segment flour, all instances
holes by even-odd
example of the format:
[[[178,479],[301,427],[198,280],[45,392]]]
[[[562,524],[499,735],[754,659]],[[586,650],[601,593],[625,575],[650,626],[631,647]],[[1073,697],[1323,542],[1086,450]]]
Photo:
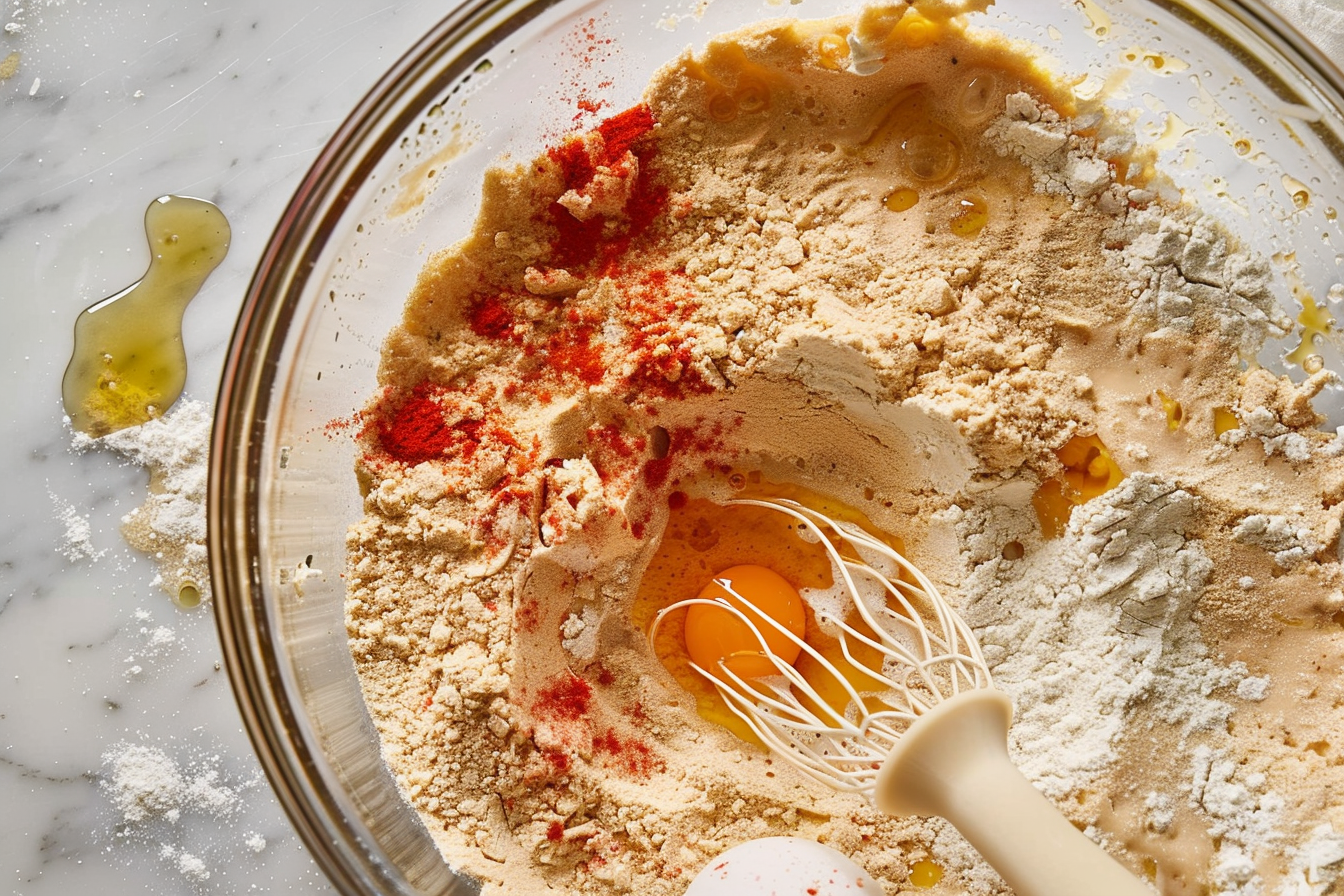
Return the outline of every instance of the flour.
[[[241,801],[236,789],[221,784],[219,771],[210,766],[210,761],[184,769],[162,749],[136,744],[122,744],[111,749],[102,757],[109,774],[102,787],[129,824],[161,819],[176,823],[184,812],[204,813],[216,818],[228,818]]]
[[[105,754],[104,763],[110,767],[111,777],[103,786],[127,822],[140,822],[152,817],[163,817],[175,822],[180,814],[181,795],[185,786],[185,780],[175,762],[165,753],[158,749],[134,745],[124,745]]]
[[[1255,860],[1258,853],[1278,847],[1282,840],[1279,824],[1284,804],[1281,798],[1265,789],[1264,776],[1254,772],[1239,781],[1238,763],[1207,747],[1197,747],[1192,758],[1191,803],[1201,809],[1212,821],[1211,832],[1220,841],[1212,870],[1213,881],[1222,891],[1237,896],[1259,896],[1263,891]]]
[[[103,757],[104,771],[100,778],[100,787],[121,816],[115,833],[119,839],[157,846],[158,858],[189,882],[199,884],[212,877],[209,851],[187,851],[176,844],[180,823],[189,818],[208,818],[218,830],[212,838],[214,844],[228,843],[225,826],[243,807],[242,792],[247,785],[226,783],[218,767],[219,756],[209,755],[187,762],[180,761],[161,748],[143,744],[121,743],[108,750]],[[252,832],[245,844],[255,852],[265,848],[265,839]]]
[[[1077,120],[1067,120],[1027,93],[1009,95],[1006,114],[992,124],[985,134],[1001,154],[1015,156],[1031,166],[1037,190],[1071,196],[1077,203],[1093,202],[1118,219],[1107,235],[1107,242],[1119,246],[1114,255],[1131,276],[1132,314],[1141,328],[1170,327],[1186,333],[1214,328],[1244,357],[1252,357],[1267,338],[1284,336],[1293,330],[1293,322],[1279,307],[1271,287],[1274,278],[1268,260],[1239,246],[1223,225],[1195,205],[1157,203],[1151,190],[1114,184],[1106,160],[1133,151],[1133,133],[1112,135],[1101,140],[1077,135],[1106,120],[1095,112]]]
[[[1288,569],[1310,558],[1323,549],[1324,545],[1314,537],[1310,527],[1302,519],[1279,515],[1258,513],[1247,515],[1236,523],[1231,536],[1239,542],[1258,546],[1273,554],[1275,563],[1283,569]]]
[[[1267,338],[1283,336],[1292,331],[1294,322],[1283,313],[1272,292],[1273,275],[1268,260],[1241,248],[1215,219],[1189,204],[1173,209],[1153,205],[1128,211],[1111,235],[1125,246],[1116,255],[1134,278],[1130,289],[1136,293],[1131,313],[1149,326],[1170,327],[1187,333],[1216,331],[1243,357],[1252,357]]]
[[[208,404],[184,399],[162,417],[96,439],[77,432],[72,444],[79,452],[101,447],[116,451],[138,466],[146,468],[150,475],[150,494],[145,503],[122,519],[123,533],[131,546],[148,553],[155,559],[159,571],[154,583],[177,599],[187,589],[195,589],[192,601],[209,599],[210,583],[206,549],[206,516],[205,511],[207,464],[212,417]]]
[[[1137,473],[1074,513],[1065,535],[1014,562],[988,555],[984,546],[1032,536],[1019,522],[995,527],[993,510],[966,511],[955,505],[941,516],[956,527],[966,568],[964,617],[978,632],[997,685],[1014,697],[1018,709],[1010,737],[1019,766],[1048,796],[1060,801],[1092,786],[1109,770],[1124,731],[1143,715],[1154,714],[1191,733],[1224,725],[1233,708],[1216,694],[1232,695],[1245,676],[1245,666],[1221,667],[1209,659],[1189,614],[1209,575],[1210,563],[1199,542],[1186,536],[1197,512],[1198,500],[1172,483]]]
[[[1007,95],[1005,114],[986,130],[985,137],[1003,155],[1014,155],[1029,165],[1033,173],[1037,189],[1047,193],[1066,195],[1080,202],[1092,200],[1112,184],[1110,168],[1099,154],[1095,140],[1079,135],[1089,125],[1095,125],[1099,119],[1083,122],[1066,120],[1057,111],[1042,104],[1036,97],[1023,91]],[[1115,144],[1107,148],[1122,155],[1133,149],[1131,133],[1128,146]],[[1119,203],[1107,202],[1111,207]]]
[[[1311,832],[1309,838],[1301,847],[1290,848],[1292,860],[1291,877],[1294,881],[1283,888],[1279,896],[1323,896],[1330,891],[1344,862],[1344,837],[1328,824],[1316,826]]]
[[[202,883],[208,880],[211,874],[205,862],[197,856],[191,853],[177,849],[171,845],[165,844],[160,851],[160,858],[173,864],[181,875],[188,880],[197,883]]]
[[[141,623],[137,631],[139,637],[138,644],[123,658],[126,665],[124,673],[128,678],[138,678],[173,651],[178,641],[176,630],[164,625],[150,625],[153,621],[153,614],[143,608],[137,608],[134,614],[135,621]]]
[[[1266,698],[1271,681],[1269,677],[1265,676],[1261,677],[1247,676],[1237,686],[1236,693],[1239,698],[1246,701],[1259,702]]]
[[[1326,734],[1341,716],[1328,676],[1317,675],[1311,714],[1283,707],[1308,651],[1334,656],[1323,619],[1342,573],[1323,559],[1340,534],[1334,476],[1297,475],[1333,451],[1310,404],[1326,377],[1297,384],[1238,364],[1291,325],[1276,308],[1269,265],[1161,182],[1117,184],[1106,159],[1137,151],[1128,122],[1076,104],[1007,45],[948,31],[937,42],[873,53],[902,29],[864,18],[856,32],[849,21],[763,23],[668,63],[637,106],[519,166],[489,172],[474,233],[430,259],[382,352],[379,390],[362,415],[357,464],[365,513],[348,531],[346,622],[350,648],[389,769],[446,858],[482,881],[485,892],[675,895],[716,854],[742,840],[783,833],[823,840],[860,861],[889,894],[909,892],[911,863],[928,858],[947,872],[941,891],[1002,896],[1005,884],[940,820],[895,819],[813,784],[707,719],[647,643],[639,587],[651,579],[674,507],[727,497],[732,474],[834,496],[896,536],[964,613],[1017,712],[1009,748],[1025,774],[1080,827],[1132,865],[1153,861],[1164,889],[1221,885],[1248,896],[1287,880],[1273,851],[1307,850],[1305,820],[1325,812],[1325,781],[1340,779]],[[1096,488],[1088,501],[1070,484],[1057,538],[1035,500],[1061,481]],[[992,108],[966,110],[960,87],[993,70]],[[1308,751],[1271,734],[1291,716]],[[1321,839],[1315,873],[1329,879],[1329,842]],[[838,65],[818,47],[866,52]],[[1298,761],[1310,762],[1319,784],[1295,776]],[[1110,453],[1067,458],[1091,443]],[[921,4],[934,21],[949,5]]]

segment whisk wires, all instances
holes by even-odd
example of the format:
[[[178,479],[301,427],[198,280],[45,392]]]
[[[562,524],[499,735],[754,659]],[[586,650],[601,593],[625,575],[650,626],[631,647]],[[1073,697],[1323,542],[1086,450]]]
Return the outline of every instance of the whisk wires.
[[[894,548],[854,524],[838,521],[792,500],[743,498],[726,504],[766,508],[788,515],[798,524],[800,537],[814,539],[826,549],[835,581],[833,585],[847,600],[813,602],[813,615],[824,636],[833,638],[849,672],[738,593],[727,579],[717,581],[735,600],[696,598],[671,604],[656,615],[649,632],[650,644],[668,614],[698,604],[718,607],[748,627],[777,674],[761,678],[742,678],[721,659],[716,669],[706,669],[692,661],[690,668],[710,682],[729,708],[779,757],[830,787],[871,797],[878,768],[911,724],[939,703],[964,691],[991,687],[990,672],[972,632],[929,579]],[[799,660],[790,664],[771,650],[764,633],[766,627],[800,648]]]

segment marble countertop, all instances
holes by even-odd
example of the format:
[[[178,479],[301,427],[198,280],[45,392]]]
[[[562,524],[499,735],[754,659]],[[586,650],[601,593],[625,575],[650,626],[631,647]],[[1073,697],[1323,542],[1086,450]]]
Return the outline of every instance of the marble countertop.
[[[376,5],[347,0],[113,3],[96,0],[12,0],[0,8],[0,76],[0,136],[0,338],[3,342],[0,463],[8,483],[0,514],[0,888],[26,896],[92,891],[173,893],[331,892],[269,790],[238,716],[208,609],[179,610],[154,582],[154,562],[128,547],[119,532],[120,518],[146,499],[146,473],[111,451],[75,452],[59,398],[77,312],[140,278],[148,261],[142,215],[154,197],[175,192],[211,199],[225,211],[234,230],[230,253],[188,310],[183,330],[190,366],[185,395],[213,404],[226,345],[251,272],[287,200],[327,137],[387,66],[453,6],[451,0],[408,0]],[[204,791],[178,815],[137,821],[108,797],[109,753],[149,747]],[[1340,15],[1303,0],[1281,0],[1286,12],[1317,34],[1344,36]],[[228,812],[210,810],[210,794],[229,793]]]
[[[156,584],[153,561],[125,545],[119,520],[147,497],[147,473],[111,451],[74,452],[59,395],[78,311],[140,278],[149,260],[142,219],[149,202],[165,193],[209,198],[223,209],[233,227],[232,249],[188,309],[183,327],[190,368],[185,395],[213,405],[227,343],[253,268],[301,176],[342,119],[389,65],[454,5],[452,0],[408,0],[379,4],[339,0],[126,3],[94,0],[26,0],[0,6],[0,68],[17,53],[17,69],[0,83],[0,308],[3,336],[0,466],[9,482],[0,513],[0,892],[17,894],[332,892],[272,794],[240,723],[209,609],[179,610]],[[108,795],[109,753],[137,746],[160,750],[189,782],[208,788],[171,822],[161,815],[133,823]],[[84,558],[69,559],[62,550],[85,520]],[[233,794],[225,813],[209,799]]]

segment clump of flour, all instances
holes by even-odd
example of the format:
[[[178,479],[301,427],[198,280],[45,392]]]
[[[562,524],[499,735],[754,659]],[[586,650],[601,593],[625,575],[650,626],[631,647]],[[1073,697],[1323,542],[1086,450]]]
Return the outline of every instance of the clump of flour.
[[[99,778],[100,787],[120,816],[115,835],[120,840],[156,847],[158,858],[189,882],[199,884],[211,879],[215,847],[231,845],[233,837],[212,836],[210,844],[186,848],[180,843],[188,818],[206,819],[216,828],[233,820],[244,807],[242,794],[252,783],[229,783],[219,767],[220,756],[209,755],[184,762],[160,747],[136,743],[120,743],[108,750],[103,757],[103,771]],[[255,852],[265,848],[265,840],[255,833],[249,833],[244,844]]]
[[[61,543],[60,552],[69,562],[96,561],[105,556],[106,550],[94,548],[92,526],[88,515],[80,513],[74,505],[60,501],[54,494],[50,496],[57,509],[57,517],[64,527],[64,533]]]
[[[227,818],[239,807],[241,800],[237,790],[222,783],[220,773],[211,760],[184,768],[165,751],[157,747],[129,743],[116,746],[103,755],[107,775],[102,784],[103,789],[120,812],[124,822],[131,824],[161,819],[175,824],[184,812],[203,813],[215,818]]]
[[[184,399],[162,417],[96,439],[76,432],[73,443],[76,450],[85,451],[98,447],[111,449],[150,473],[150,493],[145,503],[122,519],[123,534],[130,545],[153,556],[160,572],[154,582],[176,598],[186,587],[195,588],[201,601],[209,598],[210,584],[206,547],[206,486],[212,415],[208,404]]]
[[[1111,768],[1119,741],[1138,713],[1150,713],[1192,732],[1224,725],[1233,708],[1216,694],[1232,695],[1247,673],[1243,665],[1221,666],[1209,657],[1190,615],[1213,566],[1199,541],[1187,534],[1197,514],[1199,499],[1174,484],[1140,472],[1075,512],[1064,535],[1015,561],[1003,560],[997,546],[1029,535],[1017,526],[1034,526],[1034,520],[1022,516],[997,518],[993,510],[953,507],[942,515],[956,528],[966,569],[963,615],[979,634],[997,684],[1014,696],[1018,714],[1010,736],[1021,768],[1050,796],[1059,800],[1092,786]]]

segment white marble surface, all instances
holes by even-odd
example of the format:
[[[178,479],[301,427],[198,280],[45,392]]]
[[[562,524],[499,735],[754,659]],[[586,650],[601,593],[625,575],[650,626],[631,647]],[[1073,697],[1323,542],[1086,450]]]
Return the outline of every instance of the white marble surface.
[[[382,71],[452,5],[452,0],[408,0],[379,6],[354,0],[232,0],[228,2],[3,0],[0,59],[19,52],[18,71],[0,85],[0,358],[6,388],[0,391],[0,463],[7,491],[0,503],[0,890],[28,896],[82,892],[222,893],[331,891],[271,795],[240,725],[208,610],[181,611],[153,583],[152,563],[126,546],[118,531],[120,517],[145,499],[146,475],[109,452],[73,453],[58,390],[78,311],[140,277],[149,258],[141,223],[148,202],[171,191],[212,199],[234,226],[232,251],[187,312],[184,335],[191,362],[186,395],[213,402],[224,350],[250,273],[289,195],[327,136]],[[160,748],[189,773],[212,769],[241,800],[226,818],[188,809],[176,823],[128,824],[103,791],[106,752],[126,743]],[[95,557],[72,561],[60,552],[69,516],[88,519]],[[182,870],[183,851],[199,858],[208,878]],[[1296,17],[1314,13],[1308,0],[1283,0]],[[153,647],[150,634],[159,627],[173,631],[173,643]]]
[[[73,453],[58,389],[79,310],[139,278],[149,258],[141,219],[150,200],[169,191],[208,198],[223,208],[233,227],[232,251],[188,310],[183,331],[191,365],[186,394],[213,404],[224,351],[252,269],[285,203],[325,139],[390,63],[454,5],[452,0],[415,0],[376,4],[351,0],[233,0],[226,2],[98,2],[94,0],[3,0],[0,60],[19,52],[18,71],[0,86],[0,377],[1,466],[6,492],[0,503],[0,892],[37,896],[74,893],[324,893],[331,889],[292,830],[260,771],[238,717],[209,610],[179,611],[153,582],[153,564],[124,545],[118,519],[146,498],[146,473],[108,452]],[[224,817],[189,808],[178,821],[128,824],[102,790],[105,752],[127,743],[159,747],[190,775],[207,768],[240,797],[238,808]],[[97,559],[69,560],[60,553],[68,513],[88,518]],[[160,627],[173,631],[174,643],[153,648],[149,633]],[[183,870],[182,851],[202,861]]]

